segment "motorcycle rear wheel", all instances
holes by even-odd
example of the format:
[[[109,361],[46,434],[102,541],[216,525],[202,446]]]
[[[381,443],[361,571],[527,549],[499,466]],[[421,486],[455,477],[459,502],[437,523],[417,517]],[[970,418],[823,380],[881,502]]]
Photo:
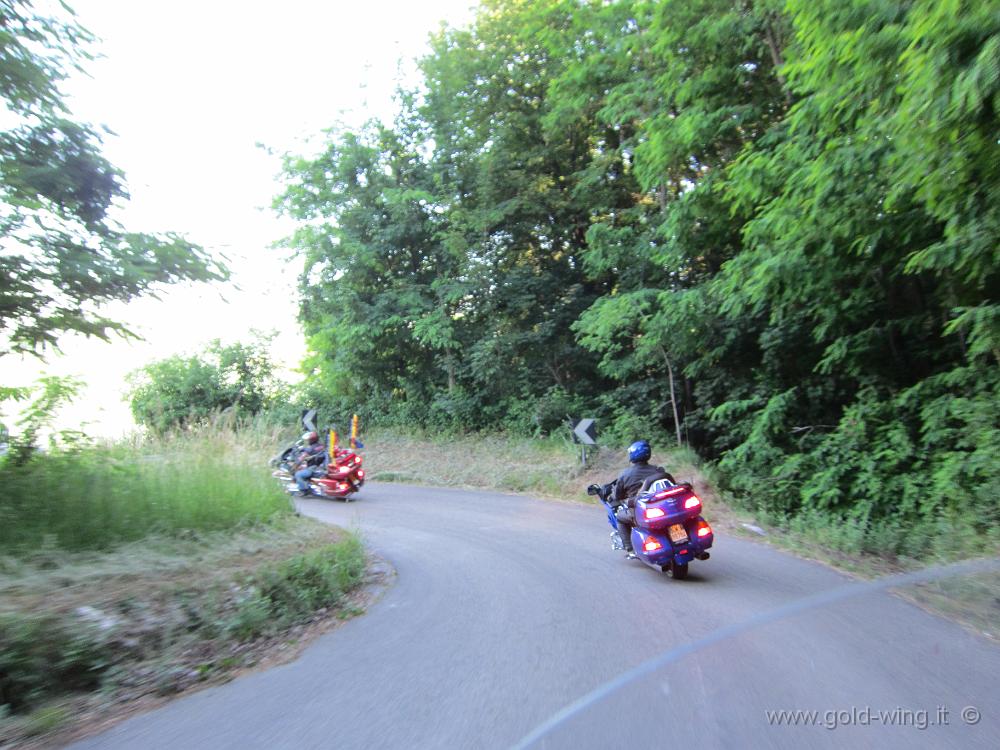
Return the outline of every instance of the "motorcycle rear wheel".
[[[687,578],[689,565],[687,563],[681,564],[671,563],[669,566],[667,571],[671,578],[675,580],[682,580]]]

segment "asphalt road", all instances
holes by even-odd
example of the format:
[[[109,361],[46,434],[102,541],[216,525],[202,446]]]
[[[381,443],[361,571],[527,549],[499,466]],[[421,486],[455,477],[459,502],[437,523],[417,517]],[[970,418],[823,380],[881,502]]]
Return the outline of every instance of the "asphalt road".
[[[371,547],[397,567],[398,579],[368,613],[319,638],[294,662],[184,697],[73,746],[86,748],[508,748],[569,703],[651,657],[758,614],[847,582],[841,574],[752,542],[718,535],[711,560],[692,563],[689,580],[677,581],[612,551],[601,506],[540,501],[521,496],[369,483],[356,502],[301,501],[304,513],[361,532]],[[695,652],[651,676],[638,680],[564,723],[535,746],[550,748],[875,748],[1000,748],[1000,648],[889,594],[880,591],[792,616]],[[818,711],[806,726],[779,725],[767,712]]]

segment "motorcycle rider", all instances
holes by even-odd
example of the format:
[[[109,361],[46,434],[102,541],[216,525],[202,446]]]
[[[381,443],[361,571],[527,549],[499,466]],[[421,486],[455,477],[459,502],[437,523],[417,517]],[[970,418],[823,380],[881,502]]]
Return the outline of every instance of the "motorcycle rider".
[[[651,477],[666,477],[672,484],[676,480],[661,467],[652,466],[648,463],[651,453],[651,446],[647,440],[642,439],[635,442],[629,446],[627,454],[631,465],[623,471],[616,481],[611,497],[613,506],[624,506],[625,511],[616,512],[619,533],[628,559],[636,557],[631,540],[631,536],[635,497],[647,479]],[[624,516],[629,521],[622,521]]]
[[[317,432],[308,432],[301,437],[305,445],[298,455],[293,469],[293,473],[299,496],[305,496],[310,494],[310,478],[314,476],[321,476],[326,475],[329,461],[329,456],[325,446],[321,443]]]

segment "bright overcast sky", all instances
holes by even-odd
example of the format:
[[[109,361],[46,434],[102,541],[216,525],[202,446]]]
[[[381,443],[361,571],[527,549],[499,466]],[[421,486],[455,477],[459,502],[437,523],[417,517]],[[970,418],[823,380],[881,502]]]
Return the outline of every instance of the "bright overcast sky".
[[[279,188],[276,181],[279,164],[255,144],[262,143],[278,151],[308,151],[305,140],[338,123],[357,124],[371,116],[392,117],[392,95],[398,80],[417,81],[412,60],[426,50],[427,36],[444,21],[455,27],[468,23],[475,0],[350,0],[286,0],[282,3],[227,0],[69,0],[81,23],[101,39],[95,49],[104,57],[88,65],[89,76],[66,85],[75,118],[108,127],[117,135],[106,138],[104,154],[125,173],[132,199],[122,220],[127,227],[138,231],[178,231],[213,252],[228,256],[236,284],[164,289],[161,300],[140,300],[126,307],[107,309],[112,317],[124,319],[145,339],[145,343],[103,342],[75,338],[62,340],[63,356],[50,355],[46,365],[4,357],[4,385],[28,384],[41,372],[78,375],[89,384],[85,397],[61,416],[62,425],[89,423],[90,434],[118,435],[132,427],[127,405],[120,400],[126,373],[147,362],[176,353],[194,353],[212,339],[247,340],[251,329],[283,331],[274,356],[294,368],[305,349],[295,318],[296,268],[268,245],[289,233],[289,225],[279,222],[267,207]]]

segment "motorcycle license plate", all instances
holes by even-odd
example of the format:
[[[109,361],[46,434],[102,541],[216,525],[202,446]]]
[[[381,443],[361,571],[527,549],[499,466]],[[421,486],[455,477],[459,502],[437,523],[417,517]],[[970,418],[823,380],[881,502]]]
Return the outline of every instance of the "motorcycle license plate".
[[[668,527],[668,533],[670,538],[673,543],[678,544],[689,542],[688,536],[684,527],[682,524],[674,524]]]

